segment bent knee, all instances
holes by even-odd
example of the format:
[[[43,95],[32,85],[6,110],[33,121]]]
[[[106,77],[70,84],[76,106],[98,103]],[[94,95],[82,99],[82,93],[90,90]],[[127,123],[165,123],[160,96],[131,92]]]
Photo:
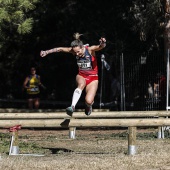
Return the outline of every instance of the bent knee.
[[[92,105],[94,103],[94,99],[85,99],[85,103],[88,105]]]

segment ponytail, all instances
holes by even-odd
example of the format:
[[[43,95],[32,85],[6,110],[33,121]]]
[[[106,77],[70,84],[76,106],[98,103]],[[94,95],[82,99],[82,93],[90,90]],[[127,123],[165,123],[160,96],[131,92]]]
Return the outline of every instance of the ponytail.
[[[84,34],[74,33],[73,36],[75,40],[80,40],[80,36]]]
[[[71,47],[74,48],[72,47],[77,47],[78,46],[82,48],[83,47],[83,43],[80,39],[80,36],[84,34],[74,33],[73,36],[75,40],[71,42]]]

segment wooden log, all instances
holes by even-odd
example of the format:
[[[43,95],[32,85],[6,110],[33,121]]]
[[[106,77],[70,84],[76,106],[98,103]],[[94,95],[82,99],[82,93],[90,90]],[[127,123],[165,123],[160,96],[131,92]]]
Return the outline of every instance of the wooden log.
[[[59,127],[68,127],[69,122],[69,118],[68,120],[60,119],[39,119],[41,120],[37,119],[35,120],[33,119],[22,119],[18,120],[0,120],[0,127],[3,128],[7,128],[17,125],[21,125],[21,127],[37,127],[41,128],[46,127],[54,127],[52,128]]]
[[[67,113],[61,112],[59,113],[55,112],[57,113],[53,112],[55,113],[50,113],[46,112],[48,113],[0,113],[0,120],[5,119],[50,119],[59,118],[63,119],[64,118],[68,118],[66,117],[70,118],[71,117],[66,114]]]
[[[51,112],[55,113],[56,112],[66,112],[66,110],[64,109],[31,109],[33,110],[28,109],[24,109],[10,108],[0,108],[0,113],[34,113],[34,112],[38,113]],[[109,110],[107,109],[93,109],[93,112],[109,112]],[[76,109],[76,112],[83,112],[84,114],[84,109]]]
[[[71,127],[128,127],[132,126],[130,127],[136,126],[134,127],[145,126],[150,126],[154,127],[161,126],[170,126],[170,119],[161,119],[154,118],[150,119],[71,119],[69,125]]]
[[[170,126],[170,119],[162,119],[154,118],[152,119],[22,119],[14,120],[16,119],[10,120],[11,119],[4,120],[0,120],[0,127],[9,127],[17,125],[21,125],[23,127],[67,127],[131,127],[136,126],[134,127],[145,126],[151,127],[166,126]]]
[[[87,116],[83,113],[85,112],[74,112],[72,117],[75,118],[84,118],[88,119],[95,118],[120,118],[137,117],[146,117],[144,118],[151,117],[166,117],[170,116],[170,112],[168,111],[117,111],[113,112],[91,112],[93,113],[89,116]],[[38,119],[43,118],[41,119],[48,118],[71,118],[64,112],[33,112],[27,113],[23,112],[21,113],[0,113],[0,119],[18,119],[22,118],[23,119],[28,118],[32,119],[30,118]]]
[[[36,112],[37,113],[52,112],[65,112],[65,109],[31,109],[33,110],[28,109],[24,109],[10,108],[0,108],[0,113],[32,113]]]

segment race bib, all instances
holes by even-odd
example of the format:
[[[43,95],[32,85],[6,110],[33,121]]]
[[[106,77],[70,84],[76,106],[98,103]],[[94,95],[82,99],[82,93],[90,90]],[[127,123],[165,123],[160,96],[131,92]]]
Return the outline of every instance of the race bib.
[[[37,87],[33,88],[31,88],[30,91],[33,92],[38,92],[39,90],[39,88]]]
[[[84,61],[86,60],[82,61],[80,59],[77,63],[77,64],[80,70],[81,69],[91,69],[92,68],[91,63],[90,61]]]
[[[37,94],[41,91],[39,91],[39,87],[31,87],[27,89],[27,93],[30,94]]]

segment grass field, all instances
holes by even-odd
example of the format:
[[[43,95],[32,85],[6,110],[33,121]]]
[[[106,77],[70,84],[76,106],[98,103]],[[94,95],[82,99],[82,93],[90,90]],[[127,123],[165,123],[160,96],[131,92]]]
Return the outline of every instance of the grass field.
[[[45,156],[8,156],[10,140],[10,133],[6,130],[0,130],[0,151],[1,155],[0,162],[0,166],[2,170],[72,170],[166,170],[170,169],[170,141],[169,134],[166,134],[166,139],[157,139],[157,129],[138,129],[137,138],[137,154],[133,156],[129,156],[127,153],[128,149],[127,133],[127,129],[113,129],[96,128],[92,129],[76,129],[76,139],[69,139],[68,130],[64,129],[61,130],[57,129],[41,130],[36,129],[32,130],[22,129],[19,132],[19,145],[20,153],[25,154],[42,154]]]

